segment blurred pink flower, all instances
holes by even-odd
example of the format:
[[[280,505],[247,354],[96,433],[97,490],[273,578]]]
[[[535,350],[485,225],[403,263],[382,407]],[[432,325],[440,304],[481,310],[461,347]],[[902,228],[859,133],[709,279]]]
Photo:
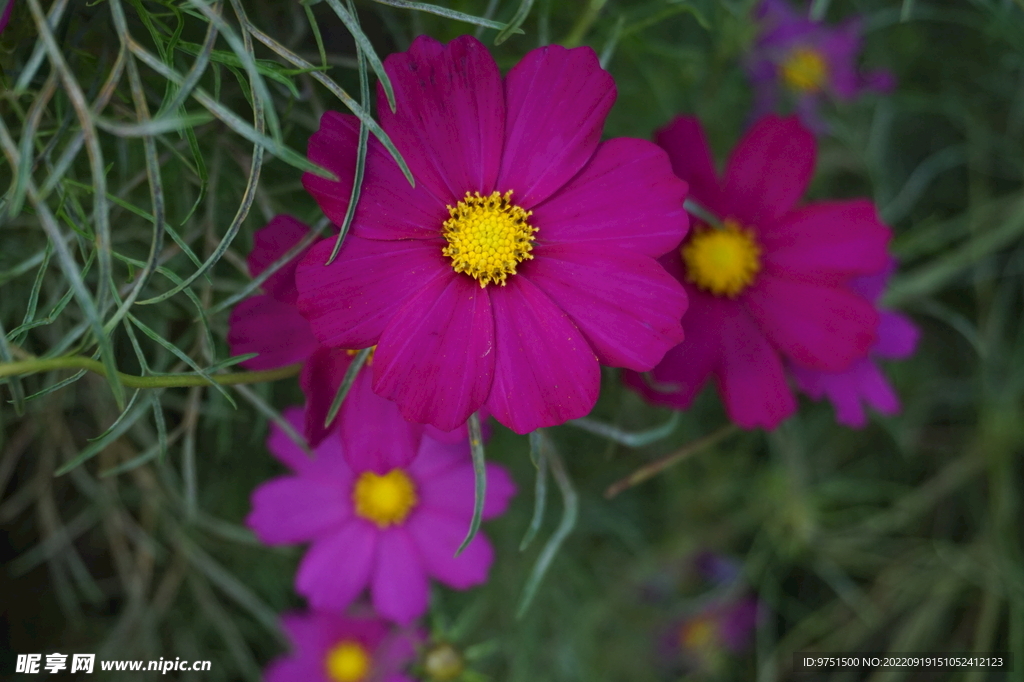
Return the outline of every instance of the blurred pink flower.
[[[861,48],[861,23],[859,18],[852,18],[836,26],[813,20],[792,8],[786,0],[762,0],[755,11],[762,30],[747,60],[746,69],[755,89],[755,117],[778,109],[783,95],[791,95],[797,113],[806,126],[817,132],[823,132],[826,126],[818,111],[821,101],[827,97],[848,102],[866,91],[890,92],[895,86],[895,79],[887,70],[860,74],[856,64]]]
[[[900,405],[898,397],[878,365],[879,360],[907,359],[914,352],[919,336],[918,328],[905,315],[879,308],[880,319],[877,340],[867,357],[857,360],[846,371],[834,373],[816,371],[794,365],[790,367],[798,388],[816,400],[826,397],[833,403],[838,423],[859,429],[867,424],[864,403],[886,416],[899,413]],[[896,265],[895,260],[891,258],[885,269],[880,272],[851,280],[849,287],[876,305]]]
[[[635,372],[625,372],[625,381],[650,401],[684,410],[713,375],[730,419],[744,428],[773,428],[795,410],[796,402],[787,381],[784,362],[820,371],[841,372],[866,355],[876,340],[879,315],[872,304],[845,286],[851,278],[879,271],[886,262],[890,231],[880,221],[874,206],[866,200],[833,201],[797,206],[814,171],[816,148],[814,136],[795,119],[769,115],[756,122],[732,152],[722,179],[718,178],[702,128],[694,117],[680,117],[657,133],[657,142],[668,151],[676,173],[690,184],[692,198],[721,224],[718,228],[699,223],[680,247],[660,260],[685,286],[691,304],[682,321],[687,338],[669,352],[650,374],[653,382]]]
[[[503,79],[492,56],[480,42],[466,35],[445,45],[421,35],[406,52],[389,55],[384,64],[394,86],[398,112],[394,114],[378,88],[380,124],[402,154],[417,181],[411,188],[382,144],[371,136],[361,196],[350,232],[336,262],[324,267],[331,243],[316,245],[298,267],[299,305],[321,344],[336,348],[376,347],[372,390],[397,403],[406,419],[448,430],[464,423],[469,415],[486,405],[497,420],[521,434],[588,414],[597,400],[600,381],[599,363],[647,371],[683,336],[679,322],[687,302],[681,286],[655,261],[686,235],[685,184],[673,176],[664,152],[645,140],[621,138],[600,142],[604,121],[616,95],[614,83],[590,48],[543,47],[528,53]],[[335,182],[307,172],[303,183],[331,219],[340,223],[349,204],[360,123],[355,117],[327,111],[309,144],[309,158],[340,178]]]
[[[15,0],[0,0],[0,2],[5,2],[4,10],[0,14],[0,33],[2,33],[7,27],[13,8]]]
[[[413,682],[403,671],[416,656],[416,646],[423,637],[414,631],[393,629],[388,623],[376,617],[351,617],[329,612],[314,611],[304,614],[295,613],[282,615],[281,623],[292,645],[292,653],[270,663],[264,674],[265,682]]]
[[[343,610],[368,587],[376,613],[406,625],[425,612],[428,600],[428,576],[459,590],[484,582],[493,559],[493,548],[481,532],[457,558],[454,554],[469,528],[474,498],[474,476],[468,442],[444,444],[425,436],[411,465],[383,461],[381,468],[351,465],[343,452],[352,445],[331,434],[316,450],[312,460],[275,425],[267,441],[270,452],[292,470],[294,474],[268,481],[253,492],[252,509],[246,522],[266,544],[312,542],[296,575],[296,588],[316,610]],[[516,487],[503,467],[488,463],[485,520],[503,514]],[[303,421],[302,411],[293,407],[284,414],[296,426]],[[363,426],[371,433],[379,433],[380,425],[368,421]]]

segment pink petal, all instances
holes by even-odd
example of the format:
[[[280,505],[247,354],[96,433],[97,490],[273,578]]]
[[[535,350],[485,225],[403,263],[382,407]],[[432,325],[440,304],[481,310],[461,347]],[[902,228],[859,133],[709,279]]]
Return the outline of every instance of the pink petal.
[[[468,438],[468,422],[450,431],[443,431],[427,424],[424,433],[429,437],[437,441],[445,443],[458,443],[464,441]],[[477,411],[481,425],[482,435],[485,441],[490,438],[491,432],[490,414],[485,405]]]
[[[255,278],[302,240],[309,233],[310,228],[300,221],[289,215],[277,215],[268,224],[254,234],[254,245],[247,259],[250,276]],[[281,302],[294,304],[298,295],[295,286],[295,269],[302,253],[278,270],[262,283],[262,289],[268,294]]]
[[[436,278],[420,286],[417,295],[400,310],[381,335],[374,359],[374,392],[397,403],[404,417],[413,422],[431,424],[443,430],[451,430],[463,424],[472,412],[476,411],[487,397],[491,385],[494,365],[494,323],[488,293],[471,277],[455,273],[449,268],[447,276]]]
[[[900,410],[900,403],[897,395],[885,375],[875,362],[868,360],[857,368],[858,378],[858,386],[865,401],[878,412],[887,415],[897,414]]]
[[[795,117],[781,118],[775,115],[768,115],[757,122],[733,150],[726,167],[724,190],[729,202],[729,213],[748,225],[763,227],[776,218],[788,212],[805,192],[814,170],[816,150],[815,137]]]
[[[687,297],[682,285],[662,268],[653,258],[628,251],[614,251],[604,246],[562,244],[540,246],[535,251],[535,260],[528,262],[521,273],[562,308],[586,338],[602,364],[645,371],[657,364],[669,349],[683,340],[683,330],[680,321],[687,306]]]
[[[758,230],[758,238],[764,250],[763,261],[765,268],[783,276],[792,272],[799,278],[829,278],[837,283],[853,275],[878,272],[889,262],[886,249],[891,237],[891,231],[880,222],[873,204],[866,200],[847,201],[823,202],[804,207],[790,213],[771,226]]]
[[[382,125],[402,154],[417,180],[445,203],[453,205],[469,191],[493,192],[503,143],[505,111],[500,72],[486,47],[472,36],[463,36],[443,45],[426,36],[419,36],[407,51],[392,54],[383,62],[394,86],[397,111],[392,113],[384,97],[382,88],[378,87],[378,113]]]
[[[227,337],[231,354],[235,356],[259,352],[258,356],[240,363],[246,369],[257,371],[273,369],[305,361],[317,346],[308,323],[294,304],[283,303],[267,295],[258,295],[240,301],[231,312]]]
[[[919,330],[907,316],[891,311],[881,310],[876,344],[872,349],[872,354],[887,359],[902,359],[912,355],[916,347],[920,334]]]
[[[791,281],[769,276],[761,276],[756,284],[744,293],[744,304],[772,344],[797,363],[811,369],[834,372],[845,370],[855,359],[866,356],[875,340],[879,317],[873,306],[861,297],[843,288]]]
[[[371,135],[369,139],[364,177],[352,226],[353,234],[366,238],[389,240],[402,239],[424,239],[438,236],[448,215],[445,204],[420,183],[415,187],[411,186],[388,151]],[[322,115],[318,131],[309,140],[308,153],[310,160],[334,173],[340,180],[334,181],[306,172],[302,179],[304,187],[312,195],[326,215],[337,225],[343,224],[350,199],[355,170],[359,125],[358,118],[328,110]],[[422,176],[416,175],[418,183]]]
[[[474,539],[459,556],[455,558],[455,553],[465,537],[469,527],[469,516],[463,518],[423,507],[409,522],[409,531],[416,541],[424,567],[431,576],[450,587],[463,590],[485,582],[494,558],[493,548],[483,533],[478,533]]]
[[[317,682],[326,681],[323,671],[323,662],[311,660],[307,658],[281,658],[270,663],[263,673],[263,682]]]
[[[499,191],[514,190],[513,201],[528,210],[551,196],[571,179],[592,157],[600,140],[605,119],[616,97],[615,85],[611,76],[600,67],[596,53],[589,47],[567,49],[553,44],[530,51],[508,74],[505,81],[507,110],[504,151],[497,187]]]
[[[690,198],[707,210],[721,218],[729,213],[729,206],[725,198],[716,172],[712,153],[699,120],[691,116],[678,116],[668,125],[656,132],[655,139],[656,143],[667,151],[674,173],[688,184]]]
[[[302,474],[308,473],[314,462],[277,424],[270,422],[267,443],[267,448],[273,456],[292,470]],[[282,416],[298,433],[302,434],[304,419],[304,412],[302,408],[292,406],[282,411]],[[332,451],[340,458],[340,443],[336,439],[324,444],[322,449],[326,451]]]
[[[539,289],[524,277],[515,276],[503,287],[491,287],[491,298],[494,309],[496,347],[495,351],[494,382],[488,404],[493,416],[504,425],[521,434],[583,416],[590,412],[596,402],[600,381],[599,365],[592,349],[579,331],[562,311]]]
[[[371,369],[365,366],[361,369],[340,408],[329,430],[324,428],[324,422],[353,358],[347,351],[320,347],[306,364],[300,377],[300,384],[307,398],[305,431],[311,445],[317,445],[326,437],[330,430],[339,429],[346,459],[355,472],[371,470],[381,475],[396,467],[405,466],[415,458],[423,430],[423,426],[407,422],[401,415],[396,404],[378,396],[372,390]]]
[[[377,528],[362,520],[354,519],[348,522],[336,533],[313,544],[300,563],[296,576],[296,591],[307,598],[314,609],[327,610],[344,610],[369,583],[371,568],[377,555],[378,533]]]
[[[721,335],[727,319],[736,314],[745,314],[735,303],[705,294],[687,285],[691,303],[683,319],[685,338],[683,342],[669,350],[659,364],[651,372],[649,381],[638,375],[629,375],[626,382],[651,402],[681,410],[688,409],[693,400],[704,386],[720,360],[722,342]]]
[[[538,229],[537,238],[541,244],[584,242],[589,247],[631,251],[657,257],[678,246],[686,234],[688,218],[682,207],[688,186],[673,175],[666,153],[650,142],[626,138],[617,138],[601,144],[591,160],[579,174],[553,196],[535,207],[530,222]]]
[[[471,464],[471,454],[468,441],[464,440],[453,443],[435,440],[428,436],[423,439],[418,456],[409,466],[408,470],[415,475],[416,480],[421,481],[443,474],[455,468]]]
[[[451,469],[444,473],[428,478],[421,478],[419,489],[420,502],[423,508],[441,510],[468,522],[472,515],[475,496],[475,481],[473,467],[467,463]],[[509,502],[516,492],[516,487],[507,471],[499,465],[489,463],[486,468],[487,472],[487,483],[483,519],[489,519],[501,515],[507,508]]]
[[[796,410],[796,402],[787,384],[780,358],[751,318],[745,314],[736,314],[727,319],[722,330],[722,355],[718,372],[720,390],[730,419],[744,428],[749,429],[760,427],[771,430]]]
[[[330,266],[323,266],[334,247],[330,240],[322,241],[309,251],[297,268],[297,282],[300,294],[298,304],[317,338],[323,345],[348,349],[360,349],[375,345],[385,327],[403,304],[438,278],[450,279],[453,271],[442,255],[443,241],[394,241],[368,240],[349,234],[338,257]]]
[[[290,476],[274,479],[263,484],[255,490],[252,496],[252,511],[246,519],[246,524],[255,531],[260,540],[267,544],[297,543],[313,539],[341,523],[350,516],[350,507],[344,502],[347,490],[330,481],[318,481],[305,477]]]
[[[420,555],[409,531],[401,526],[381,533],[379,537],[377,559],[372,580],[372,598],[374,609],[381,615],[403,625],[408,625],[427,610],[429,586]]]

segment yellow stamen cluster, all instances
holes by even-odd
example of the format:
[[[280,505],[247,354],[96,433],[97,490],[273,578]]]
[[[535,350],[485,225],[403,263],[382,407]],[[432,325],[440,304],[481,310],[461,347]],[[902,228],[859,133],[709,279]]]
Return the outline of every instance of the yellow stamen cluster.
[[[683,259],[686,266],[688,279],[702,289],[719,296],[736,297],[753,282],[761,267],[760,259],[761,251],[751,230],[745,229],[731,219],[726,219],[721,228],[697,227],[681,249]]]
[[[329,650],[325,660],[325,666],[328,677],[336,682],[363,682],[369,674],[372,660],[365,647],[356,641],[346,640],[341,642]]]
[[[827,82],[828,74],[828,65],[823,56],[818,50],[805,47],[798,47],[791,51],[781,65],[780,74],[783,81],[790,89],[798,92],[813,93],[821,90]]]
[[[407,474],[400,469],[393,469],[386,474],[381,476],[369,471],[361,474],[354,487],[352,497],[356,512],[359,516],[373,522],[382,528],[403,523],[418,501],[415,484]]]
[[[502,195],[496,191],[487,196],[467,192],[464,198],[454,207],[448,206],[450,218],[443,223],[443,235],[448,244],[441,253],[450,258],[454,271],[468,274],[477,280],[482,288],[491,282],[505,285],[507,276],[515,274],[517,265],[525,260],[531,259],[535,229],[526,220],[533,214],[511,203],[512,190]]]

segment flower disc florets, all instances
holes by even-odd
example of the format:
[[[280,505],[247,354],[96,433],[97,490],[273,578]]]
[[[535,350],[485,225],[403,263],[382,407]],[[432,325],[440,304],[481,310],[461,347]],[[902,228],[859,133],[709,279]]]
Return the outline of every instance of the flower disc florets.
[[[799,47],[792,50],[780,66],[780,74],[786,85],[794,91],[812,93],[822,90],[828,80],[828,65],[824,57],[819,50],[805,47]]]
[[[366,678],[370,670],[371,664],[371,659],[370,655],[364,646],[356,641],[347,640],[339,643],[328,651],[325,660],[325,666],[328,677],[337,682],[360,682]]]
[[[516,266],[523,261],[532,259],[533,235],[537,230],[526,221],[533,213],[512,204],[510,198],[512,194],[510,190],[503,195],[496,191],[485,197],[476,192],[468,193],[455,207],[447,206],[451,218],[443,223],[443,236],[449,244],[441,252],[451,259],[454,270],[471,276],[479,281],[481,288],[492,282],[505,285],[507,276],[516,273]]]
[[[740,226],[736,221],[726,219],[721,228],[698,228],[681,251],[687,270],[688,279],[699,287],[716,295],[734,298],[750,285],[761,268],[760,257],[762,252],[751,231]]]
[[[381,476],[369,471],[362,473],[355,485],[352,495],[356,513],[360,516],[375,523],[382,528],[403,523],[418,501],[415,485],[408,475],[400,469],[393,469],[386,474]]]

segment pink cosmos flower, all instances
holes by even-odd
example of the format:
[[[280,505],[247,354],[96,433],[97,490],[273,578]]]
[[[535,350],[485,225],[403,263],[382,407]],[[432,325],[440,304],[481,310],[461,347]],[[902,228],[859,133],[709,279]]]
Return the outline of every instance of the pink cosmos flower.
[[[905,316],[889,310],[879,309],[880,319],[876,341],[868,357],[856,360],[845,372],[832,373],[816,371],[797,366],[790,367],[798,388],[816,400],[827,397],[835,407],[837,422],[859,429],[867,424],[864,402],[886,416],[899,413],[900,403],[897,395],[877,364],[880,359],[901,359],[909,357],[914,351],[919,337],[918,328]],[[849,287],[876,305],[896,265],[895,260],[891,258],[885,269],[877,273],[851,280]]]
[[[265,682],[413,682],[411,678],[402,672],[415,657],[415,648],[421,638],[415,632],[395,630],[383,620],[375,617],[350,617],[335,613],[314,611],[306,614],[293,613],[282,615],[281,624],[293,646],[291,655],[277,659],[268,666],[264,675]]]
[[[756,11],[763,30],[749,56],[746,68],[755,89],[755,116],[775,110],[779,104],[780,95],[789,94],[795,103],[797,112],[807,127],[820,132],[827,127],[818,112],[821,101],[827,97],[848,101],[869,90],[889,93],[895,86],[895,78],[888,71],[875,71],[863,75],[858,72],[856,62],[861,50],[861,23],[859,18],[852,18],[834,27],[809,19],[804,13],[796,12],[786,0],[762,0]]]
[[[614,83],[591,49],[550,46],[533,50],[503,80],[493,59],[481,42],[466,35],[445,45],[425,36],[416,39],[408,52],[390,55],[384,63],[395,89],[398,113],[392,113],[379,89],[381,125],[397,146],[417,180],[411,188],[386,150],[371,137],[362,192],[352,227],[335,263],[324,266],[333,245],[328,242],[313,248],[298,267],[299,305],[321,344],[337,348],[376,346],[372,390],[397,403],[406,419],[450,430],[484,405],[504,425],[522,434],[587,414],[595,403],[599,388],[599,363],[645,371],[683,338],[679,322],[687,302],[681,286],[654,260],[679,243],[686,231],[685,184],[673,176],[665,153],[647,141],[621,138],[600,142],[603,123],[616,95]],[[341,222],[349,201],[358,136],[357,118],[327,111],[309,144],[309,158],[341,178],[337,183],[308,173],[303,183],[332,221]]]
[[[263,284],[264,293],[244,300],[235,307],[229,319],[228,341],[233,355],[256,353],[260,355],[240,363],[249,370],[268,370],[303,361],[300,384],[307,398],[304,431],[307,439],[314,448],[326,437],[325,418],[356,351],[319,346],[296,303],[298,293],[294,283],[298,257],[269,277]],[[360,459],[353,466],[365,464],[382,474],[386,463],[408,464],[417,452],[425,427],[405,421],[394,403],[378,396],[371,389],[371,371],[365,366],[357,376],[332,425],[342,430],[342,439],[351,444],[346,454]],[[248,257],[249,274],[255,278],[308,235],[309,227],[291,216],[279,215],[255,234],[253,248]],[[457,442],[467,437],[464,426],[448,434],[428,427],[433,438],[447,442]],[[378,425],[378,431],[370,431],[363,426],[368,422]]]
[[[5,2],[4,10],[0,14],[0,33],[3,33],[8,24],[13,8],[15,0],[0,0]]]
[[[687,339],[671,350],[647,378],[627,371],[625,381],[653,402],[685,410],[708,379],[714,375],[730,419],[745,428],[773,428],[796,408],[795,399],[787,383],[783,360],[818,371],[841,372],[866,355],[875,342],[879,316],[872,304],[846,287],[850,278],[879,271],[887,261],[886,246],[891,236],[869,201],[831,201],[796,207],[811,178],[815,161],[815,137],[795,119],[769,116],[759,120],[733,150],[722,179],[717,176],[703,131],[696,118],[682,116],[657,133],[657,140],[669,153],[675,172],[689,183],[694,200],[722,223],[717,227],[698,225],[678,249],[660,260],[685,285],[691,305],[683,321]]]
[[[247,523],[265,544],[309,542],[313,544],[299,565],[295,588],[318,610],[343,610],[369,586],[375,612],[406,625],[425,612],[428,600],[428,576],[458,590],[484,582],[493,559],[493,548],[481,532],[458,557],[453,556],[469,528],[474,498],[474,477],[468,443],[442,444],[425,435],[413,463],[386,462],[386,474],[366,466],[351,466],[343,451],[352,445],[331,434],[315,451],[315,459],[308,458],[280,429],[272,427],[267,448],[294,473],[265,483],[254,492]],[[493,518],[503,513],[516,487],[503,467],[488,463],[484,519]],[[290,422],[301,423],[303,416],[295,407],[285,413]],[[379,425],[368,423],[363,427],[379,434]]]

